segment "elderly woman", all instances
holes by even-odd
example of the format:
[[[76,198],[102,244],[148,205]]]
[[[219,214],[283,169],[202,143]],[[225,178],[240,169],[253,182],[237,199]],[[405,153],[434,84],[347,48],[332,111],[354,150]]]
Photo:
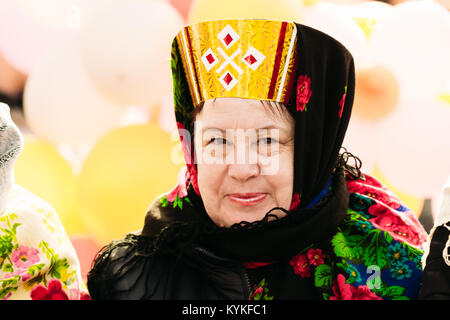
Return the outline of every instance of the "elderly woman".
[[[428,236],[413,213],[376,179],[360,172],[360,161],[347,152],[339,153],[350,117],[354,93],[354,67],[352,55],[336,40],[314,29],[295,23],[261,20],[225,20],[204,22],[183,28],[173,42],[171,63],[174,82],[175,112],[186,163],[186,171],[181,173],[176,188],[155,200],[148,211],[143,229],[105,247],[98,256],[88,278],[88,288],[93,299],[358,299],[417,299],[422,275],[421,246]],[[354,167],[346,162],[355,160]]]

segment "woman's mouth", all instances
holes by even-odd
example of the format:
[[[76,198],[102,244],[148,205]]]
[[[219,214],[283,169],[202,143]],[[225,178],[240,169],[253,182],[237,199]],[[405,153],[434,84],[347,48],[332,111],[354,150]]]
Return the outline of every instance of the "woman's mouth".
[[[266,198],[267,194],[265,193],[236,193],[232,194],[228,195],[229,200],[235,203],[240,205],[247,206],[255,205],[261,202]]]

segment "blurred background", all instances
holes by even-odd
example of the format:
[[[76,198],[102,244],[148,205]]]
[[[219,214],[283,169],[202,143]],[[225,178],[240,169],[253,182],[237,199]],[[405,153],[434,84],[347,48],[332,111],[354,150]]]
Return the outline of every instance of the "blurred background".
[[[174,116],[170,67],[170,48],[172,39],[183,25],[204,20],[234,18],[264,18],[296,21],[328,33],[344,44],[354,54],[356,69],[356,92],[354,109],[344,146],[363,161],[363,171],[377,177],[414,211],[427,230],[431,228],[439,203],[440,192],[450,172],[450,0],[394,0],[388,1],[340,0],[41,0],[0,0],[0,101],[10,105],[13,119],[24,135],[25,147],[16,164],[15,171],[16,182],[50,203],[56,210],[79,256],[84,278],[89,270],[94,254],[105,244],[142,227],[146,210],[154,198],[174,187],[179,169],[184,165]]]

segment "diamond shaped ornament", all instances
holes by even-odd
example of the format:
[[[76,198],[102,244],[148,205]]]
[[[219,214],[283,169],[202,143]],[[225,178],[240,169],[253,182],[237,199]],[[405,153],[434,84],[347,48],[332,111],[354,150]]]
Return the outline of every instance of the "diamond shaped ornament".
[[[255,48],[252,45],[243,56],[241,60],[254,71],[259,67],[264,60],[265,56]]]
[[[218,37],[221,42],[225,47],[227,50],[231,47],[238,41],[240,37],[229,24],[218,34]]]
[[[220,82],[227,91],[230,91],[238,82],[238,81],[229,71],[225,71],[219,78],[219,80]]]
[[[219,60],[210,47],[203,55],[201,58],[202,61],[205,67],[208,72],[219,62]]]

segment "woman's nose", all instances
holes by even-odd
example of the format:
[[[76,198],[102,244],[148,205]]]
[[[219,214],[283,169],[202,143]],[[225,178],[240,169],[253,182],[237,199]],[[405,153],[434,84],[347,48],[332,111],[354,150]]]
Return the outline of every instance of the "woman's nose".
[[[228,172],[229,176],[241,182],[243,182],[253,177],[255,177],[259,175],[260,171],[258,164],[229,164],[228,168]]]

